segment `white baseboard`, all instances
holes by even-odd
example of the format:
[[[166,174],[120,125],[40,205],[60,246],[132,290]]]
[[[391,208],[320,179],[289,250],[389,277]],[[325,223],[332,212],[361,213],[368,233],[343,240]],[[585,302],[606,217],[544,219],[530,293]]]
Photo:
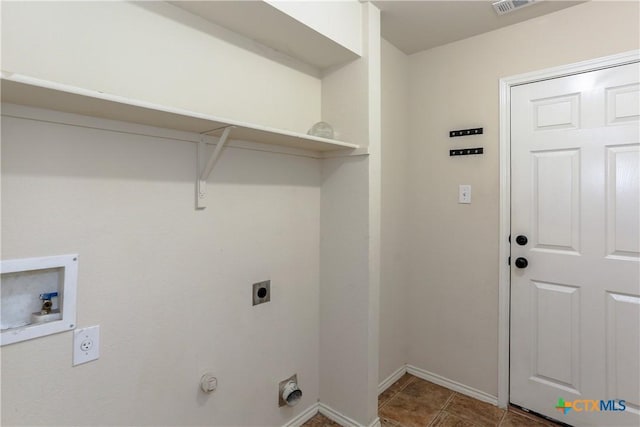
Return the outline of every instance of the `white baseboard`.
[[[378,395],[382,394],[386,390],[394,383],[400,379],[407,371],[407,365],[403,365],[378,385]]]
[[[498,402],[497,397],[487,393],[438,375],[411,365],[407,365],[406,368],[408,373],[420,378],[442,386],[459,393],[497,406]]]
[[[363,425],[358,423],[355,421],[324,404],[319,402],[319,412],[328,418],[344,427],[363,427]],[[381,426],[379,418],[376,418],[370,425],[365,427],[379,427]]]
[[[459,393],[497,406],[498,402],[497,397],[487,393],[422,369],[411,365],[404,365],[399,368],[379,384],[378,389],[378,394],[381,394],[406,373],[442,386]],[[362,425],[353,420],[330,407],[322,403],[317,403],[312,405],[282,427],[299,427],[314,416],[318,412],[335,422],[345,427],[363,427]],[[377,417],[368,427],[380,427],[380,421]]]
[[[317,414],[319,410],[319,403],[314,403],[308,408],[302,412],[294,418],[285,424],[283,427],[299,427],[303,425],[307,421]]]
[[[378,385],[378,393],[381,394],[406,373],[442,386],[459,393],[497,406],[498,402],[497,397],[479,390],[411,365],[405,365],[399,368]],[[286,424],[282,427],[299,427],[314,416],[318,412],[335,422],[345,427],[366,427],[328,406],[322,403],[315,403]],[[368,427],[381,427],[379,418],[376,418]]]

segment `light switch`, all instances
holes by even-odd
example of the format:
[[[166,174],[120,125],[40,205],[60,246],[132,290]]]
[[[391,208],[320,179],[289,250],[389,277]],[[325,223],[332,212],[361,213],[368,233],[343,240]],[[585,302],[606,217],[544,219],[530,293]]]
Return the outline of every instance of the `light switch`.
[[[470,204],[471,202],[471,185],[459,185],[459,203],[464,204]]]

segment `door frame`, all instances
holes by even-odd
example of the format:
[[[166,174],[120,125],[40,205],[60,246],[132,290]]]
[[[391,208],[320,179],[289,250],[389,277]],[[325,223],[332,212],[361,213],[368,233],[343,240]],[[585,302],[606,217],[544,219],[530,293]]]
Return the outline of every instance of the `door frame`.
[[[510,89],[514,86],[573,75],[633,63],[640,62],[640,50],[630,51],[580,62],[507,77],[500,79],[500,134],[499,138],[500,168],[500,203],[499,238],[499,286],[498,299],[499,307],[498,338],[498,406],[505,409],[508,405],[509,398],[510,306],[510,267],[507,262],[510,252],[510,244],[508,240],[511,223],[510,219],[511,205],[510,195],[511,191],[510,160],[511,136],[510,113]]]

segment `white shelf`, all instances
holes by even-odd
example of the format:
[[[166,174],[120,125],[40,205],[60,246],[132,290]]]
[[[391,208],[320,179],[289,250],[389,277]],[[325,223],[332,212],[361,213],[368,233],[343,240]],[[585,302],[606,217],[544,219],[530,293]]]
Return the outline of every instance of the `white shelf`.
[[[164,106],[118,96],[56,83],[21,75],[2,72],[1,97],[3,102],[114,120],[197,133],[215,134],[215,129],[221,133],[224,128],[233,126],[232,139],[284,146],[319,152],[358,149],[358,145],[351,143],[321,138],[295,132],[267,127]]]
[[[256,41],[261,44],[269,47],[318,68],[323,69],[348,62],[361,57],[357,53],[323,35],[306,25],[292,18],[278,9],[263,1],[172,1],[171,4],[213,23]]]

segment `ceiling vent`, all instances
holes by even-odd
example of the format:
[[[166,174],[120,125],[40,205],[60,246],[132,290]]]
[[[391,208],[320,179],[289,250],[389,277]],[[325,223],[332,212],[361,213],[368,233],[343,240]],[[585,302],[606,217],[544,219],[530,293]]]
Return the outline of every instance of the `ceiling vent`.
[[[536,2],[536,0],[500,0],[492,4],[494,9],[499,15],[503,15],[509,13],[513,11],[530,5]]]

